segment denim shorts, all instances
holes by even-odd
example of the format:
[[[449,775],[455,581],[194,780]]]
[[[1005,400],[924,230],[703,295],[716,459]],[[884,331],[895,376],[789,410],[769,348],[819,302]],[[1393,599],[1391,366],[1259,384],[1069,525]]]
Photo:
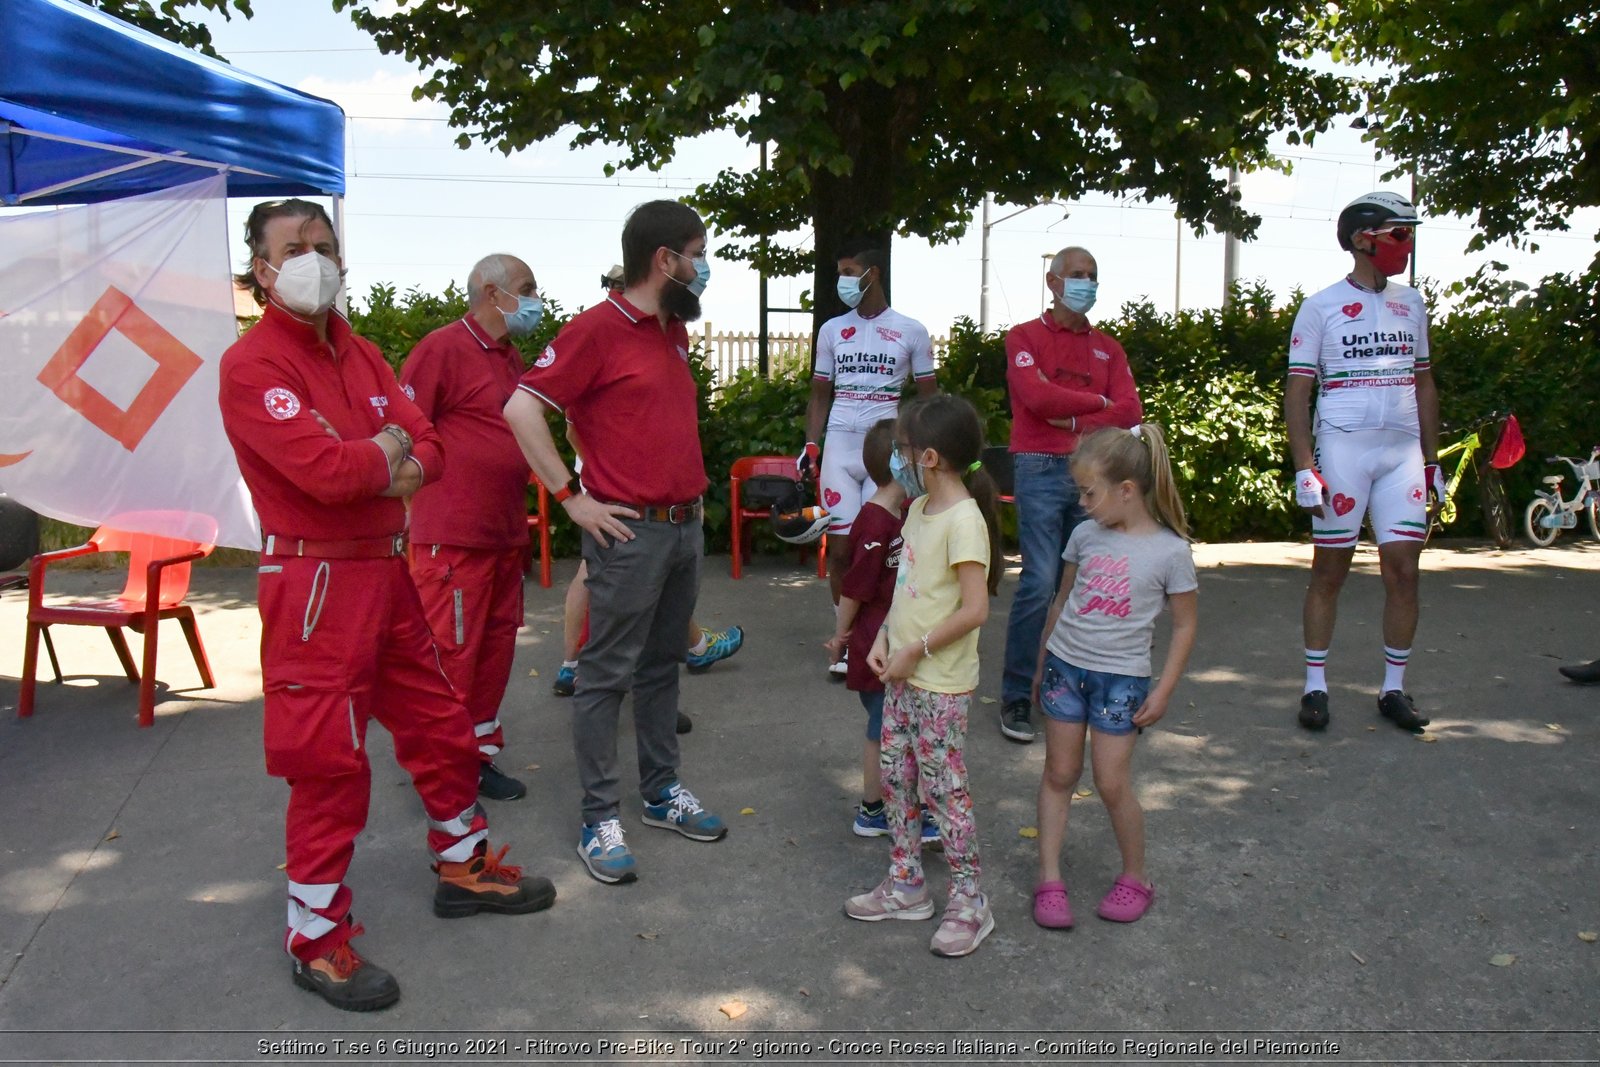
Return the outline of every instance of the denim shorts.
[[[876,743],[881,743],[883,710],[885,701],[885,691],[881,689],[874,692],[860,691],[858,696],[863,707],[868,713],[865,736],[866,740]]]
[[[1132,715],[1143,705],[1148,694],[1150,678],[1086,670],[1072,665],[1047,651],[1040,689],[1041,706],[1046,715],[1056,721],[1068,723],[1086,723],[1096,731],[1116,735],[1126,735],[1136,730]]]

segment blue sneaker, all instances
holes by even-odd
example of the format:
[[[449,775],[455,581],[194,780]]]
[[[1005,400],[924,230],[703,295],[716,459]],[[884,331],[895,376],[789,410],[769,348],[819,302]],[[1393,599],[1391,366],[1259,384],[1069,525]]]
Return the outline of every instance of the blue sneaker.
[[[720,818],[702,808],[697,799],[677,781],[670,784],[656,803],[645,802],[642,821],[647,825],[673,830],[693,840],[711,842],[719,840],[727,834],[727,828]]]
[[[575,694],[576,676],[576,668],[561,666],[558,671],[552,687],[554,695],[561,697],[569,697]]]
[[[708,643],[706,651],[702,654],[697,655],[691,652],[686,656],[687,669],[691,673],[700,673],[707,670],[718,661],[731,657],[742,647],[744,636],[741,626],[733,626],[726,630],[720,631],[703,630],[703,634]]]
[[[875,814],[869,815],[858,806],[857,812],[852,827],[852,831],[856,836],[868,838],[888,836],[890,832],[887,823],[886,808],[882,808]]]
[[[624,840],[624,832],[618,818],[611,818],[593,826],[583,825],[577,850],[590,874],[602,883],[613,884],[632,882],[637,879],[636,863]]]
[[[925,809],[922,813],[921,834],[921,843],[925,848],[934,849],[942,849],[943,844],[939,830],[932,816]]]

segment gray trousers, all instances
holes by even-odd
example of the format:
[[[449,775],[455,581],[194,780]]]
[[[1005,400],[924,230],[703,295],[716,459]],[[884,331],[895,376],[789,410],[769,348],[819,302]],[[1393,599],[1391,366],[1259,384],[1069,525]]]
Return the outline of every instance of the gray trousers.
[[[581,537],[589,597],[589,637],[579,656],[577,689],[573,701],[573,744],[581,787],[583,821],[590,826],[618,816],[617,730],[623,697],[631,688],[641,794],[652,800],[677,777],[679,748],[676,730],[681,665],[687,652],[687,630],[696,603],[704,532],[699,519],[681,524],[623,519],[636,537],[603,549],[588,532]]]

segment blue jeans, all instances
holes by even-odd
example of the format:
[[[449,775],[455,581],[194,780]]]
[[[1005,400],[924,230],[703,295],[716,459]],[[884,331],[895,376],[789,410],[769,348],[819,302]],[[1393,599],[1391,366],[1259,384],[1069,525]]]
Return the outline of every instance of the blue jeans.
[[[1014,456],[1014,484],[1022,565],[1020,579],[1009,613],[1002,684],[1002,704],[1030,700],[1045,619],[1058,587],[1062,569],[1061,554],[1073,529],[1086,518],[1067,457],[1020,454]]]

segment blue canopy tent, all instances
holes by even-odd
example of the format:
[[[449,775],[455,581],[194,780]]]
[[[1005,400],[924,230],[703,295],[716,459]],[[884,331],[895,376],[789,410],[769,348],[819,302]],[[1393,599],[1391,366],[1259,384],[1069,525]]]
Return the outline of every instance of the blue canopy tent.
[[[205,171],[226,173],[229,196],[333,195],[337,224],[344,190],[344,114],[336,104],[244,72],[122,22],[74,0],[3,0],[0,4],[0,205],[24,206],[84,203],[130,196],[193,181]]]

